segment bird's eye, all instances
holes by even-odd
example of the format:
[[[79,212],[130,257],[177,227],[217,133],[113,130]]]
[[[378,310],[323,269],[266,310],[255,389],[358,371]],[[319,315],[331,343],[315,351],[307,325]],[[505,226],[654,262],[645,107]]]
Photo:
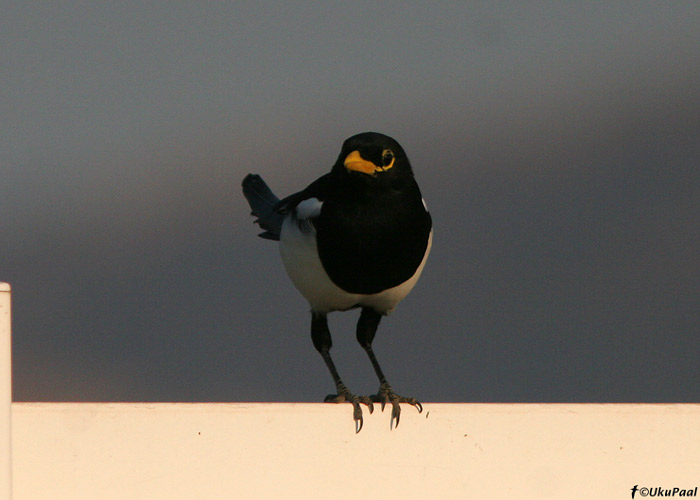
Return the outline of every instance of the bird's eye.
[[[382,167],[386,167],[391,165],[394,159],[394,155],[392,151],[388,149],[387,149],[383,151],[382,156]]]

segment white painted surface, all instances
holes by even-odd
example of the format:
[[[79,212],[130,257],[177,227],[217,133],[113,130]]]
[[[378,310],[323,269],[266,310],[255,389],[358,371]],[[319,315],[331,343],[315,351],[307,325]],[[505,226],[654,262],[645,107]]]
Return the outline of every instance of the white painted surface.
[[[693,488],[700,485],[700,405],[554,404],[460,404],[426,403],[423,415],[406,406],[397,429],[389,430],[390,412],[366,415],[363,431],[355,435],[350,405],[296,403],[144,404],[13,403],[14,500],[59,499],[303,499],[453,499],[472,498],[497,499],[628,499],[633,486]]]
[[[11,344],[11,290],[9,284],[0,282],[0,498],[11,498],[11,460],[12,456],[11,437]]]

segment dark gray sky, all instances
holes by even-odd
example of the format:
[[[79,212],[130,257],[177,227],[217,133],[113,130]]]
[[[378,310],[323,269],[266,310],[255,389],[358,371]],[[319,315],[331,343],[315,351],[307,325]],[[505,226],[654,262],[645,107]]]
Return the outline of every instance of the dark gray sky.
[[[418,287],[380,327],[374,348],[396,391],[428,401],[700,401],[700,8],[698,2],[279,2],[154,2],[11,3],[0,18],[0,279],[14,286],[14,400],[320,401],[334,386],[310,340],[308,306],[286,277],[275,244],[258,238],[239,186],[246,172],[259,172],[280,196],[299,190],[330,168],[345,137],[370,129],[396,137],[408,153],[436,224],[433,251]],[[377,384],[369,362],[353,338],[357,312],[331,315],[335,358],[347,385],[358,393],[375,392]]]

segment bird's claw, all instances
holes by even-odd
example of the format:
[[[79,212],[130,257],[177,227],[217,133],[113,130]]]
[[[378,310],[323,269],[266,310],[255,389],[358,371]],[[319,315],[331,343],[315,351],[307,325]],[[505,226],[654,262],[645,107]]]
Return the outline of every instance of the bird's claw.
[[[338,394],[329,394],[324,400],[324,402],[335,403],[350,402],[353,406],[353,417],[355,424],[355,429],[356,433],[359,433],[363,425],[363,421],[362,410],[360,404],[364,404],[368,406],[370,414],[372,414],[374,410],[373,401],[367,396],[357,396],[351,393],[344,387],[338,387]]]
[[[401,396],[395,393],[390,385],[385,383],[382,383],[377,394],[371,397],[374,402],[380,402],[382,411],[384,411],[385,405],[389,402],[392,406],[392,412],[390,424],[390,428],[398,427],[401,412],[400,403],[406,403],[416,407],[416,408],[420,414],[423,410],[422,404],[415,398]]]

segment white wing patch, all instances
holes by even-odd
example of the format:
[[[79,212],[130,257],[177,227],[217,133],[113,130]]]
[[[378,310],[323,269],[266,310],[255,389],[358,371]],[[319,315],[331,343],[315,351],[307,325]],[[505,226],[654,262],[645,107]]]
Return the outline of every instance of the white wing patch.
[[[320,215],[323,202],[314,197],[304,200],[297,205],[295,211],[297,219],[308,219],[317,217]]]

